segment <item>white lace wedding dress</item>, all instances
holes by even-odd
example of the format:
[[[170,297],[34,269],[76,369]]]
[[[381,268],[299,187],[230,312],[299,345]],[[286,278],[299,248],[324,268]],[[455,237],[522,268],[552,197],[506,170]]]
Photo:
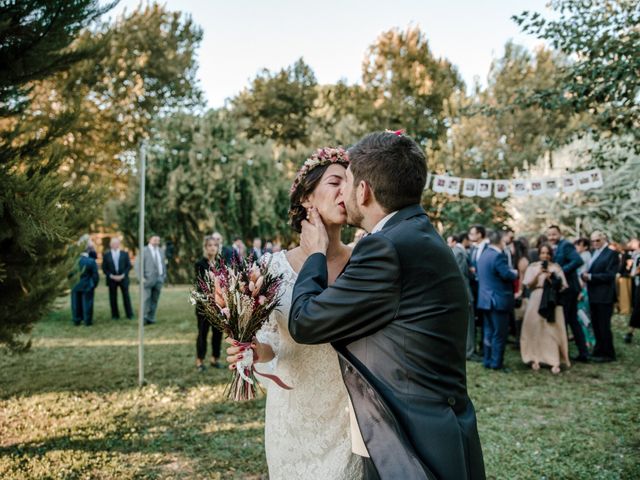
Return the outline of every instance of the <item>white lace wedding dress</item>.
[[[278,252],[264,260],[270,261],[270,270],[284,276],[281,305],[257,334],[258,341],[271,345],[276,355],[271,365],[257,364],[257,369],[261,371],[269,369],[293,390],[285,390],[270,382],[268,384],[265,419],[265,447],[270,479],[339,480],[356,480],[362,478],[362,459],[352,453],[348,407],[348,395],[342,380],[336,351],[328,344],[309,346],[295,343],[288,332],[288,317],[292,299],[293,289],[297,276],[288,262],[284,252]]]

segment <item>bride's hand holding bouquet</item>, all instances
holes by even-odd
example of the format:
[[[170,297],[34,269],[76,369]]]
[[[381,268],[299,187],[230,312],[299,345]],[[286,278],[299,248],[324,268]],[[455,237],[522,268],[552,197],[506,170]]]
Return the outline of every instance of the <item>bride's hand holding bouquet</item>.
[[[211,266],[197,282],[191,293],[191,303],[201,310],[214,327],[220,330],[233,340],[235,348],[245,348],[234,370],[233,378],[227,389],[227,397],[236,401],[253,399],[256,395],[256,387],[254,363],[254,351],[251,346],[257,332],[280,302],[280,289],[283,276],[270,273],[268,262],[255,262],[251,259],[235,261],[229,268],[223,263]]]

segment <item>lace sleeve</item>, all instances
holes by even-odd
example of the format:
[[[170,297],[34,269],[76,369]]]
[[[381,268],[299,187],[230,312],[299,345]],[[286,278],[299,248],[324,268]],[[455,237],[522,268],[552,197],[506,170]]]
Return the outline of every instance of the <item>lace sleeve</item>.
[[[256,334],[256,338],[260,343],[264,343],[270,345],[274,352],[275,356],[279,355],[278,354],[278,350],[280,345],[280,336],[277,322],[274,314],[265,322]]]

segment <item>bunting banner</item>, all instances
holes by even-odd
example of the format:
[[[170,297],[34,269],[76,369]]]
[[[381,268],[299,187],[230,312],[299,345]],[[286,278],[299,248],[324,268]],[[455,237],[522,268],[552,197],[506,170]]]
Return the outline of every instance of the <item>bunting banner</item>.
[[[477,181],[478,185],[477,196],[482,197],[489,197],[491,194],[491,190],[492,180],[488,180],[482,179]]]
[[[476,195],[477,191],[477,180],[473,179],[466,179],[464,180],[463,191],[463,195],[468,197],[472,197]]]
[[[503,179],[480,179],[455,177],[448,175],[436,175],[428,174],[426,188],[438,193],[444,193],[450,195],[459,195],[467,197],[479,197],[486,198],[493,195],[495,198],[504,199],[510,196],[518,197],[533,196],[551,196],[561,193],[571,193],[603,187],[603,175],[600,169],[596,168],[591,170],[570,174],[566,174],[559,177],[535,178],[528,179],[518,178],[509,180]]]

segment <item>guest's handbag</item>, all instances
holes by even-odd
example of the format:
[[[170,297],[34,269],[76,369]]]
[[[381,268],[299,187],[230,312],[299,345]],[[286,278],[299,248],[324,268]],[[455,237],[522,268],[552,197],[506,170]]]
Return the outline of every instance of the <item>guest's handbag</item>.
[[[562,285],[561,279],[554,273],[552,273],[549,279],[544,284],[543,292],[538,310],[538,313],[550,323],[555,323],[555,310],[556,306],[561,305],[560,296],[560,289]]]

